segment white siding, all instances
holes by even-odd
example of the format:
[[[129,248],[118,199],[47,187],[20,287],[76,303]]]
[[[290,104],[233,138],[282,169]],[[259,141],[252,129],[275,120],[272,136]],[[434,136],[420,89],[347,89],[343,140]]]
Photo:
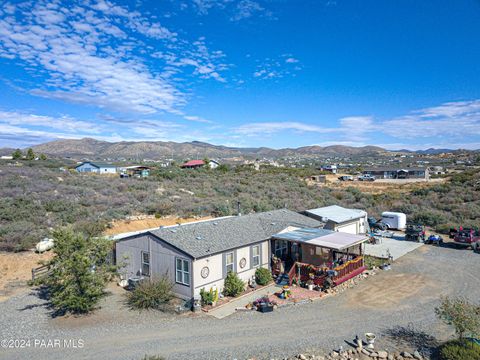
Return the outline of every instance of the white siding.
[[[219,292],[223,292],[224,282],[224,277],[225,272],[223,268],[223,259],[224,253],[216,254],[209,257],[196,260],[193,263],[193,277],[195,282],[194,287],[194,296],[198,297],[202,288],[208,291],[211,288],[217,288]],[[254,275],[257,268],[251,268],[251,250],[252,244],[244,247],[233,250],[225,251],[227,253],[234,251],[235,253],[235,263],[238,276],[246,283]],[[260,267],[269,268],[269,241],[264,241],[264,242],[257,244],[261,246],[261,256]],[[209,274],[207,278],[202,278],[201,272],[204,267],[209,267]],[[242,268],[239,266],[242,259],[245,259],[246,265]]]

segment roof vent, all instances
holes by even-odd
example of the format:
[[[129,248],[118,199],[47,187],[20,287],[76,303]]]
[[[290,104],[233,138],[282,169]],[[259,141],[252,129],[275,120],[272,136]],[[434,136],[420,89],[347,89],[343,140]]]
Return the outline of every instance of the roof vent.
[[[218,222],[213,222],[212,224],[216,226],[217,224],[218,226]]]
[[[271,225],[273,225],[273,226],[277,224],[274,222],[272,222]]]
[[[169,230],[173,233],[176,233],[176,230],[174,229]]]
[[[196,236],[197,241],[198,240],[202,240],[202,237],[200,236]]]

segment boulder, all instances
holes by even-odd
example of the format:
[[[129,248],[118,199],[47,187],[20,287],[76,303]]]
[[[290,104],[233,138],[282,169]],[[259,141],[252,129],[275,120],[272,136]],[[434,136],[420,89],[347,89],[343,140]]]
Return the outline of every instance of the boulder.
[[[413,355],[414,358],[418,360],[423,360],[423,358],[420,353],[416,350]]]
[[[410,359],[414,357],[408,352],[405,351],[400,354],[405,358]]]
[[[378,351],[378,357],[381,359],[387,359],[388,355],[388,352],[384,351]]]

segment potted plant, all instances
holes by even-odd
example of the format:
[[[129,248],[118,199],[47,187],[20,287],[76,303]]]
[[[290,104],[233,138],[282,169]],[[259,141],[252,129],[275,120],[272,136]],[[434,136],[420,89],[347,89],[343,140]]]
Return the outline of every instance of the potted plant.
[[[306,283],[308,290],[312,291],[314,288],[314,283],[312,279],[309,279]]]
[[[257,310],[263,313],[270,312],[272,312],[274,307],[276,304],[269,299],[268,297],[263,297],[258,299],[254,302],[254,306],[258,309]]]

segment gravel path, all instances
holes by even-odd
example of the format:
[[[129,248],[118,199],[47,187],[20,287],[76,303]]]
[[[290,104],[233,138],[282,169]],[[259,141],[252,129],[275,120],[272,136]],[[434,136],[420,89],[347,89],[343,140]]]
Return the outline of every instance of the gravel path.
[[[261,359],[279,358],[315,349],[333,349],[366,332],[373,332],[379,335],[378,345],[389,350],[406,349],[407,345],[401,341],[413,339],[425,343],[431,340],[431,334],[442,340],[452,333],[435,319],[433,310],[441,294],[463,295],[473,299],[480,299],[480,280],[478,276],[480,272],[480,256],[470,251],[424,246],[397,261],[391,271],[382,272],[363,281],[359,285],[336,296],[312,303],[282,308],[272,313],[241,312],[221,320],[202,315],[173,316],[154,312],[140,313],[125,311],[117,297],[113,296],[105,300],[103,309],[96,314],[86,318],[50,318],[43,302],[32,294],[18,296],[0,304],[0,339],[31,339],[31,346],[23,349],[0,349],[0,359],[97,359],[140,359],[146,354],[157,354],[173,359],[244,359],[251,356]],[[33,344],[34,339],[82,339],[85,345],[80,349],[67,349],[63,346],[52,348],[39,348]]]

